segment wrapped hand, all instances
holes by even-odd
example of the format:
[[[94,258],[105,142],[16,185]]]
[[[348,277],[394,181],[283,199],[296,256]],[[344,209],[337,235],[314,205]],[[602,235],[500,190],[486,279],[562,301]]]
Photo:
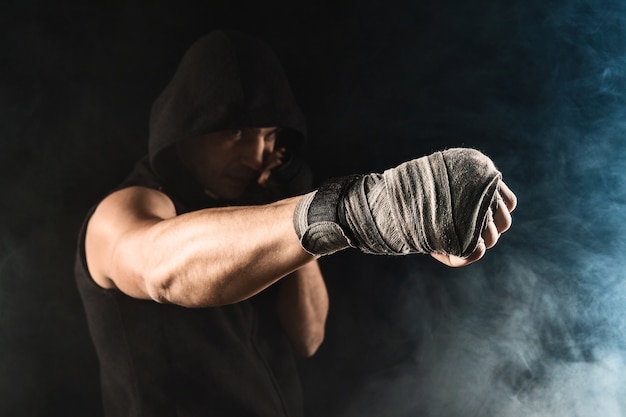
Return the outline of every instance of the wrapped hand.
[[[304,248],[314,255],[324,255],[349,247],[355,247],[366,253],[397,255],[416,253],[429,253],[448,264],[458,263],[456,258],[471,260],[482,246],[493,245],[498,236],[510,226],[510,212],[515,206],[515,197],[501,180],[501,175],[489,158],[474,149],[455,148],[406,162],[381,174],[345,177],[328,181],[316,191],[303,197],[294,214],[294,226]],[[505,204],[497,205],[502,198],[501,192],[505,194]]]

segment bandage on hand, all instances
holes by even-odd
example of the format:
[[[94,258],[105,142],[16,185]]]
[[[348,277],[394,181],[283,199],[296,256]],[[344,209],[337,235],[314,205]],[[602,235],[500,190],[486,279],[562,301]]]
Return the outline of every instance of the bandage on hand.
[[[345,177],[328,181],[315,192],[305,195],[298,204],[294,213],[294,227],[304,249],[315,255],[326,255],[348,247],[355,247],[366,253],[394,255],[417,253],[446,254],[465,259],[474,253],[497,203],[498,189],[501,183],[501,175],[489,158],[474,149],[454,148],[409,161],[379,174]]]

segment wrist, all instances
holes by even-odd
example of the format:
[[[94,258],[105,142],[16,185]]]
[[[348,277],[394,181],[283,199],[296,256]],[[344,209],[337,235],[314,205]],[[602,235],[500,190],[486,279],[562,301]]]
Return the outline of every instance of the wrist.
[[[303,248],[308,252],[314,255],[327,255],[349,247],[353,247],[353,241],[340,217],[341,209],[340,205],[344,194],[360,176],[347,176],[325,182],[318,190],[305,195],[297,204],[293,216],[294,227]]]

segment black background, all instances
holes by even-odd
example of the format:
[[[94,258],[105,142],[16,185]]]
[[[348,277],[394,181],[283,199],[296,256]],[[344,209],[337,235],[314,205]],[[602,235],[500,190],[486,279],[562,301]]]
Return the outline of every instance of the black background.
[[[487,0],[242,2],[219,0],[92,2],[3,1],[0,12],[0,412],[7,416],[101,416],[96,360],[72,275],[76,235],[87,209],[122,178],[146,149],[148,108],[169,79],[187,46],[206,32],[219,28],[243,30],[266,40],[278,52],[308,120],[310,137],[307,149],[317,183],[330,176],[383,170],[406,160],[454,145],[476,147],[491,156],[520,200],[512,229],[481,263],[459,270],[446,269],[427,257],[384,258],[347,251],[321,260],[332,300],[326,342],[315,357],[301,362],[308,415],[328,416],[625,415],[622,366],[626,328],[624,306],[625,128],[626,5],[619,1],[559,0]]]

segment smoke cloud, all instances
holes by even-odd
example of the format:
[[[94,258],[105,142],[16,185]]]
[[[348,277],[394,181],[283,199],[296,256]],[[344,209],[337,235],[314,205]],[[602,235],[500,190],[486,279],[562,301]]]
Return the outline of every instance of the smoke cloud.
[[[426,147],[438,148],[460,144],[479,147],[492,157],[519,198],[519,206],[513,217],[513,227],[481,262],[458,271],[427,265],[420,259],[401,259],[402,266],[381,271],[376,280],[401,284],[391,299],[395,340],[383,332],[369,333],[370,346],[379,346],[389,356],[399,343],[412,348],[389,366],[364,375],[338,413],[342,416],[498,416],[502,417],[595,416],[617,417],[626,415],[626,192],[626,4],[616,1],[564,0],[543,2],[486,2],[441,10],[433,8],[434,23],[418,34],[431,42],[428,47],[414,49],[422,69],[389,88],[405,89],[413,84],[422,103],[410,135],[423,139],[420,143],[402,142],[403,152],[418,154]]]

